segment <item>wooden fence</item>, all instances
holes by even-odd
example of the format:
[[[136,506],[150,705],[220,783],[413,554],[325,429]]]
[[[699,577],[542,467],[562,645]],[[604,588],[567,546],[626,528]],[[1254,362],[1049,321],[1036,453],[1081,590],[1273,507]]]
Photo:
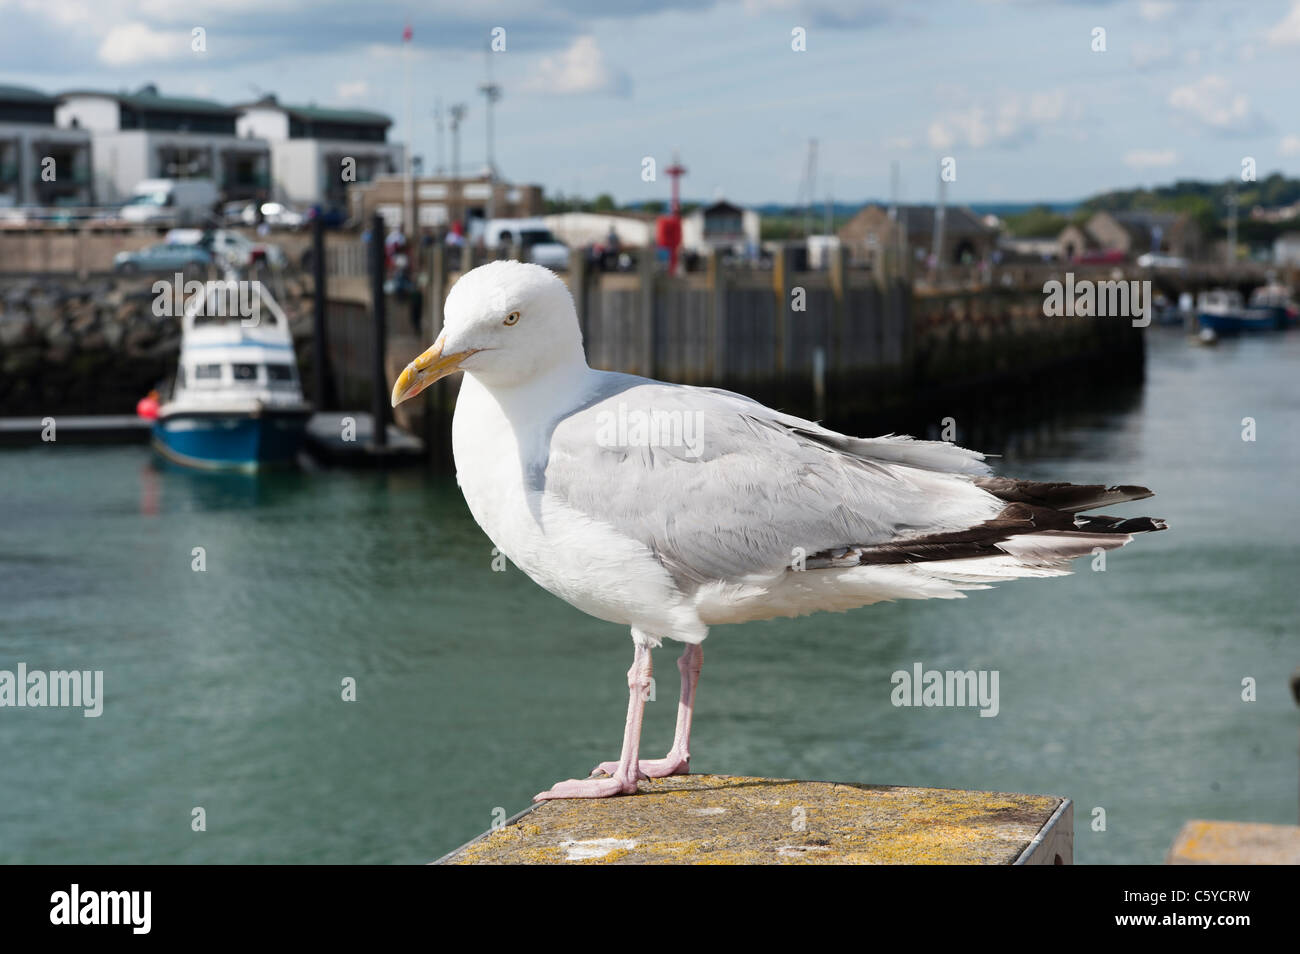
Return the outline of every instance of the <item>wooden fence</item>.
[[[770,270],[724,268],[712,258],[703,272],[676,277],[661,273],[647,255],[634,273],[595,273],[576,255],[565,277],[574,296],[590,365],[678,382],[735,389],[787,410],[842,426],[869,421],[902,428],[897,415],[939,401],[947,408],[997,392],[1027,392],[1066,376],[1057,372],[1083,367],[1093,383],[1129,383],[1142,379],[1143,332],[1123,318],[1046,318],[1041,288],[915,292],[907,274],[887,267],[879,272],[849,269],[843,256],[834,257],[827,271],[793,272],[791,256],[781,255]],[[418,331],[409,317],[408,303],[388,302],[389,343],[386,364],[391,376],[436,337],[442,326],[442,302],[458,275],[443,248],[432,249],[423,276],[424,309]],[[330,296],[330,350],[340,393],[353,408],[367,406],[371,374],[368,307],[352,295],[347,301]],[[426,411],[439,420],[451,411],[458,382],[454,377],[430,389],[431,398],[399,407],[397,422],[436,441],[445,424],[426,420]],[[360,277],[329,279],[331,290]],[[454,250],[455,265],[463,264],[460,250]]]

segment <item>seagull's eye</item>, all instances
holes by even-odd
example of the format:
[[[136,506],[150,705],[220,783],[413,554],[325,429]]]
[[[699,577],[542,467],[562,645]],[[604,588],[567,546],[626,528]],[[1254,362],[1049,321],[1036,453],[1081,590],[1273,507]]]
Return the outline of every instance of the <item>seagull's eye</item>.
[[[518,322],[521,316],[520,311],[514,311],[509,313],[504,320],[504,324],[508,326],[513,326]]]

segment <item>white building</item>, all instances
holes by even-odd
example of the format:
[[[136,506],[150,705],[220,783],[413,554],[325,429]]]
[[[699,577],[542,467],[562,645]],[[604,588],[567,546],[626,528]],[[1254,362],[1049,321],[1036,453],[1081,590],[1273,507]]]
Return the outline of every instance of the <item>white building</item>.
[[[653,216],[637,217],[620,214],[576,212],[567,212],[544,216],[549,231],[571,248],[578,248],[596,244],[605,244],[612,229],[617,236],[620,246],[641,248],[652,245],[655,239],[655,222]]]
[[[155,178],[212,178],[225,200],[266,196],[270,183],[270,148],[266,140],[236,135],[237,110],[210,100],[161,96],[154,85],[146,85],[133,94],[96,91],[69,91],[60,95],[55,117],[59,127],[89,131],[93,141],[94,195],[99,204],[114,204],[126,200],[140,180]]]
[[[56,99],[33,90],[12,86],[0,86],[0,206],[35,205],[57,205],[86,206],[92,204],[91,183],[91,135],[82,129],[61,129],[56,126]]]
[[[346,190],[351,183],[370,183],[380,176],[403,171],[404,147],[385,141],[392,120],[380,113],[281,104],[270,94],[260,100],[235,107],[239,115],[235,126],[240,136],[269,141],[271,152],[271,196],[278,201],[302,205],[321,204],[334,207],[346,207]]]
[[[1275,239],[1273,247],[1274,264],[1282,266],[1300,266],[1300,232],[1288,232],[1280,235]]]
[[[682,245],[686,250],[701,253],[711,250],[743,254],[750,250],[757,249],[760,241],[760,215],[755,211],[741,208],[723,200],[719,200],[709,205],[698,208],[682,218]]]

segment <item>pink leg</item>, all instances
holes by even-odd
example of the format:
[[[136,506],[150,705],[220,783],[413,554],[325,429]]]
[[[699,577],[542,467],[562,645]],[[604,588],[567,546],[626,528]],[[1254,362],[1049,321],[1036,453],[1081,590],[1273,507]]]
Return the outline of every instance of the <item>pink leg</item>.
[[[639,761],[639,772],[642,777],[657,778],[689,773],[690,750],[689,745],[694,703],[697,685],[702,666],[702,647],[697,644],[688,644],[677,663],[681,674],[681,690],[674,741],[671,749],[665,758]],[[592,771],[593,776],[601,773],[611,776],[616,775],[620,762],[603,762]]]
[[[637,792],[639,746],[644,706],[649,690],[652,673],[652,663],[649,647],[637,639],[633,665],[628,671],[629,701],[621,757],[609,777],[567,780],[556,783],[551,789],[534,796],[534,801],[563,798],[599,798],[622,794],[631,794]]]

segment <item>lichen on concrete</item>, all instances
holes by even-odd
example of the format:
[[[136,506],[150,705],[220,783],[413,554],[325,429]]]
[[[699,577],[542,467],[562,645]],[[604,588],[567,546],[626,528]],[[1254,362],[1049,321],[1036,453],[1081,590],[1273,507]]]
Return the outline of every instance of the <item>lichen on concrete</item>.
[[[685,776],[641,782],[638,795],[608,799],[548,801],[513,823],[486,835],[447,858],[449,864],[1012,864],[1063,801],[1049,796],[722,776]]]

